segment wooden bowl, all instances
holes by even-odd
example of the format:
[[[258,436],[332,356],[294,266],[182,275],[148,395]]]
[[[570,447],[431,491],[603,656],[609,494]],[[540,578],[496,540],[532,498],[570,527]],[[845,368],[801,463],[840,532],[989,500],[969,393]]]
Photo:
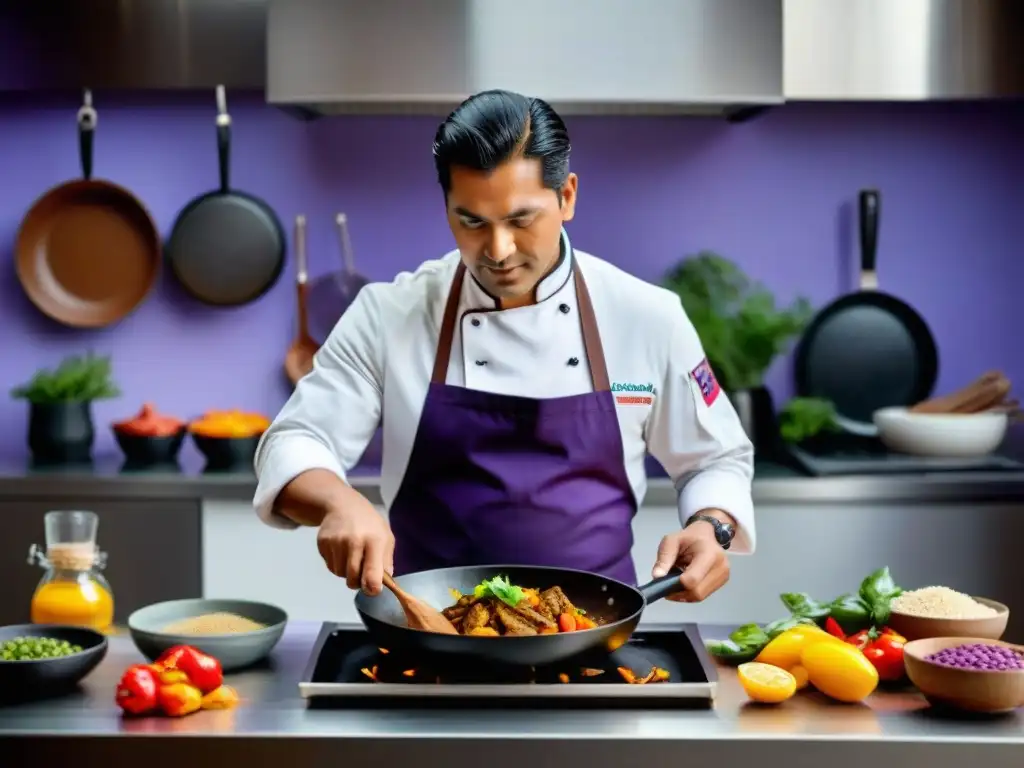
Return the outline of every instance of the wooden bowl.
[[[1009,608],[1003,604],[986,598],[972,597],[975,601],[995,609],[998,613],[993,616],[975,619],[949,619],[927,618],[892,611],[887,625],[909,641],[929,638],[966,637],[982,638],[988,640],[999,640],[1005,632],[1009,616]]]
[[[1024,705],[1024,670],[988,671],[953,668],[927,661],[926,657],[941,650],[959,645],[981,643],[1003,646],[1024,654],[1024,646],[978,637],[941,637],[911,641],[904,648],[904,660],[907,674],[911,681],[931,703],[976,713],[999,713],[1011,711]]]

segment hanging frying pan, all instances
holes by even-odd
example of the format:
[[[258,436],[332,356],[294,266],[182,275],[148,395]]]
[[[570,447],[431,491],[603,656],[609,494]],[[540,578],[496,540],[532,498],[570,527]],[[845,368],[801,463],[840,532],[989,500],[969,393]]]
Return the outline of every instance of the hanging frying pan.
[[[878,433],[871,421],[873,412],[886,406],[909,406],[927,398],[932,392],[938,374],[938,355],[933,335],[923,318],[909,305],[897,298],[878,290],[876,263],[880,205],[880,194],[874,190],[862,190],[859,196],[860,267],[860,290],[834,301],[817,315],[801,339],[796,352],[796,387],[799,395],[824,398],[834,403],[843,428],[852,433],[869,436]]]
[[[309,290],[309,307],[311,331],[320,342],[324,342],[363,286],[367,285],[369,281],[356,271],[353,252],[349,235],[346,213],[337,213],[336,220],[343,265],[342,270],[329,273],[316,279]]]
[[[231,119],[227,112],[225,90],[221,85],[216,90],[218,113],[216,121],[220,187],[193,200],[178,214],[168,245],[168,258],[172,271],[185,290],[201,302],[216,306],[238,306],[254,301],[266,293],[280,278],[285,262],[286,240],[282,225],[272,208],[259,198],[230,188],[230,161]]]
[[[157,227],[145,206],[127,190],[110,182],[93,179],[93,149],[97,118],[90,91],[86,90],[78,116],[79,151],[83,178],[58,185],[36,200],[22,221],[16,240],[15,263],[18,278],[27,296],[39,310],[64,325],[82,328],[96,328],[112,325],[132,312],[145,298],[156,281],[161,263],[161,241]]]

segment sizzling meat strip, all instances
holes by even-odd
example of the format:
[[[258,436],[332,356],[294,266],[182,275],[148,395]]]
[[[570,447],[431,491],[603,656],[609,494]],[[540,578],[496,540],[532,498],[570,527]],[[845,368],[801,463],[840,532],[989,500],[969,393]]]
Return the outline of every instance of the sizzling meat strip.
[[[522,615],[516,610],[502,602],[498,601],[495,604],[497,614],[506,630],[506,633],[510,635],[535,635],[538,633],[536,628]]]

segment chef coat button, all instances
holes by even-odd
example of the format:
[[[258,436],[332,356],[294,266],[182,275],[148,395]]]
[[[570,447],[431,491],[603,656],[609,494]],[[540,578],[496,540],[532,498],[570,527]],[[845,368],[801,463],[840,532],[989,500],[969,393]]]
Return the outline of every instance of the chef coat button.
[[[573,357],[569,359],[567,364],[570,366],[576,366],[579,364],[579,360],[577,357]]]
[[[477,318],[472,318],[471,323],[474,327],[478,327],[481,325],[481,321]]]
[[[475,363],[478,366],[483,366],[487,365],[487,361],[485,360],[476,360]]]
[[[564,314],[566,314],[570,312],[570,308],[568,304],[563,303],[559,305],[559,310]]]

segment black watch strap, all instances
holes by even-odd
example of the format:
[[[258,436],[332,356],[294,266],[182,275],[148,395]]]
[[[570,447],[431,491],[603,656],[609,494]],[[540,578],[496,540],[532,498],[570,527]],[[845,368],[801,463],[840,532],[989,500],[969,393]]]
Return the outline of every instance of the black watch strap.
[[[724,522],[710,515],[706,515],[698,513],[690,517],[685,523],[684,528],[688,527],[694,523],[702,521],[708,523],[713,527],[716,540],[723,549],[727,550],[730,548],[736,533],[734,526]]]

